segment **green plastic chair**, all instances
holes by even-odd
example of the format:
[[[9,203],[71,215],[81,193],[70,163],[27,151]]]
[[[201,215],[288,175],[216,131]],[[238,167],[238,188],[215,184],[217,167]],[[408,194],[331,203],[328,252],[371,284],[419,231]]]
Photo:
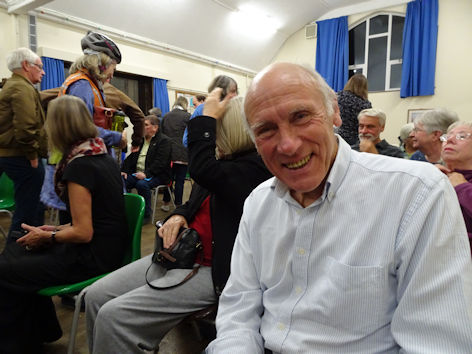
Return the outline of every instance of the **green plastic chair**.
[[[14,186],[13,181],[5,174],[7,173],[2,173],[0,177],[0,213],[7,213],[11,219],[12,215],[11,211],[15,209],[14,190]],[[7,236],[5,231],[0,225],[0,231],[5,237]]]
[[[141,231],[145,208],[145,202],[143,197],[136,194],[128,193],[124,193],[126,215],[128,226],[128,231],[130,239],[130,246],[127,250],[122,265],[123,266],[141,258]],[[63,295],[73,293],[80,292],[77,296],[75,302],[75,307],[69,342],[67,353],[73,354],[81,305],[88,287],[95,282],[109,273],[107,273],[76,283],[49,287],[39,290],[38,294],[45,296]]]

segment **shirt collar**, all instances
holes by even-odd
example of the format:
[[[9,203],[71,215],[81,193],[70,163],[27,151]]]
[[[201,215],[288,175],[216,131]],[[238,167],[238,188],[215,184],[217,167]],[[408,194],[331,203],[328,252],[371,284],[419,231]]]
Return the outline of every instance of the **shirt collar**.
[[[339,135],[335,134],[338,141],[338,149],[335,160],[328,176],[321,198],[314,202],[311,206],[321,203],[326,199],[331,202],[340,186],[347,172],[351,159],[351,148]],[[278,197],[285,200],[290,203],[301,207],[291,196],[288,187],[276,177],[272,180],[271,188]]]

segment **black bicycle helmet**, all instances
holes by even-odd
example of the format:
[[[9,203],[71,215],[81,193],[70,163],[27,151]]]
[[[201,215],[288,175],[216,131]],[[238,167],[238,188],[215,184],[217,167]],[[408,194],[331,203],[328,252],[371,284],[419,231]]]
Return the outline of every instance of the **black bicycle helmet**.
[[[120,63],[122,58],[120,50],[117,46],[111,39],[104,35],[96,32],[89,31],[85,37],[81,41],[81,47],[85,54],[85,49],[90,49],[97,52],[102,52],[107,55],[118,63]]]

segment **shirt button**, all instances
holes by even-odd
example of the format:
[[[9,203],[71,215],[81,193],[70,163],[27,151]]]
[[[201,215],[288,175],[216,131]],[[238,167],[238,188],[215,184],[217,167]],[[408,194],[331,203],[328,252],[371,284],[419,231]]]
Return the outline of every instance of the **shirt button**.
[[[279,330],[284,330],[285,329],[285,325],[283,323],[279,323],[278,322],[277,327]]]
[[[209,132],[205,132],[204,135],[205,138],[209,138],[210,137],[210,133]]]
[[[295,289],[295,291],[298,295],[299,294],[302,292],[302,288],[299,286],[298,285]]]
[[[300,255],[304,255],[305,254],[305,250],[303,248],[299,248],[298,250],[298,254]]]

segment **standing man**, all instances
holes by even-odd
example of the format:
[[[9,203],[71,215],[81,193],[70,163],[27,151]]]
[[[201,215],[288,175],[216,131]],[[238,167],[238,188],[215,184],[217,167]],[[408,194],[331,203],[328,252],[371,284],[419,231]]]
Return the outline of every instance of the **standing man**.
[[[43,224],[44,215],[40,204],[39,197],[44,177],[44,167],[40,159],[47,156],[47,145],[46,136],[43,127],[45,118],[39,94],[33,85],[41,82],[44,72],[41,58],[29,49],[25,48],[19,48],[11,53],[7,58],[8,69],[13,73],[0,92],[0,174],[5,173],[14,182],[16,206],[9,233],[9,238],[12,231],[20,231],[22,223],[37,226]]]
[[[159,131],[159,119],[153,115],[145,116],[144,125],[144,141],[137,152],[132,153],[123,161],[122,174],[127,189],[136,188],[138,192],[145,200],[145,218],[148,223],[152,212],[151,203],[151,189],[162,184],[169,184],[171,177],[171,148],[172,140]]]
[[[353,151],[346,142],[333,133],[333,126],[339,126],[341,121],[334,93],[318,74],[296,64],[276,63],[265,69],[255,77],[246,96],[245,113],[259,153],[267,167],[275,176],[257,187],[246,200],[231,260],[231,274],[220,298],[216,322],[217,338],[206,348],[208,353],[329,353],[468,353],[472,347],[472,264],[465,226],[455,193],[447,178],[431,165]]]
[[[384,131],[386,120],[386,116],[384,112],[378,109],[373,109],[371,108],[362,110],[358,115],[358,129],[359,143],[352,146],[353,150],[395,157],[404,158],[404,154],[401,149],[388,143],[385,139],[380,139],[380,134]]]
[[[188,156],[187,149],[182,142],[183,135],[189,121],[190,115],[187,111],[188,103],[187,99],[183,96],[179,96],[176,101],[171,111],[164,115],[161,122],[162,132],[167,136],[171,138],[173,142],[171,157],[172,163],[172,179],[174,182],[174,186],[175,204],[178,206],[182,204],[182,199],[185,179],[187,171],[188,161]],[[169,204],[171,195],[166,190],[164,193],[164,203],[161,207],[162,210],[168,212],[170,209]]]

